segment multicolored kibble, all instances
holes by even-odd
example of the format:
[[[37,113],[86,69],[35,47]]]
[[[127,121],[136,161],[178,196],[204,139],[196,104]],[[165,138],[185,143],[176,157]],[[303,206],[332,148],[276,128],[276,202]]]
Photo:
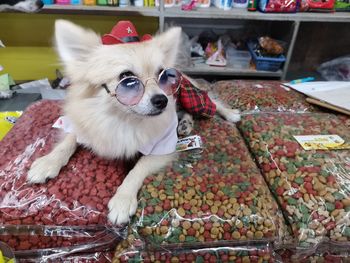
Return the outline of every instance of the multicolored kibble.
[[[256,111],[261,112],[286,112],[284,111],[293,112],[305,112],[314,111],[317,109],[306,102],[304,96],[297,92],[281,87],[281,81],[270,81],[238,80],[231,80],[229,81],[220,81],[213,84],[212,89],[215,94],[232,108],[240,109],[243,113],[246,112]]]
[[[315,251],[313,250],[302,251],[290,250],[280,250],[276,252],[281,258],[283,263],[350,263],[350,253],[347,247],[338,248],[334,248],[334,246],[326,246]]]
[[[204,142],[204,148],[200,156],[195,156],[190,152],[181,153],[178,159],[164,171],[147,178],[139,194],[140,203],[131,226],[150,244],[155,246],[177,244],[185,245],[206,242],[216,242],[233,243],[256,240],[274,241],[279,235],[279,230],[285,228],[283,220],[277,206],[256,166],[237,129],[232,125],[218,119],[210,121],[197,121],[194,134],[199,134]]]
[[[14,250],[19,251],[23,250],[37,252],[39,251],[43,254],[47,253],[54,254],[52,250],[58,250],[62,249],[62,253],[58,253],[60,257],[64,256],[63,250],[67,253],[74,249],[77,250],[83,251],[90,247],[94,249],[100,246],[114,248],[116,244],[121,238],[115,235],[114,233],[103,226],[98,226],[90,227],[90,229],[74,227],[63,227],[59,229],[58,227],[46,228],[41,227],[35,228],[35,226],[20,226],[16,229],[15,227],[9,228],[7,225],[7,230],[2,232],[0,236],[0,241],[4,242]],[[51,258],[55,258],[53,254]]]
[[[107,204],[121,183],[126,172],[123,162],[107,161],[97,157],[86,149],[78,149],[69,162],[61,171],[59,176],[41,185],[31,185],[26,182],[27,172],[35,159],[48,153],[59,138],[57,130],[51,127],[60,114],[60,106],[58,102],[52,101],[42,101],[29,107],[19,120],[14,127],[0,143],[0,225],[9,225],[29,225],[72,226],[81,226],[81,230],[88,225],[108,225],[107,210]],[[29,245],[22,242],[17,242],[18,249],[35,247],[34,244]],[[42,248],[46,247],[47,243],[43,239]],[[6,231],[6,226],[2,230]]]
[[[251,247],[247,246],[206,248],[190,249],[178,249],[170,251],[166,249],[159,248],[156,250],[144,250],[139,240],[133,240],[134,243],[130,243],[130,235],[129,239],[118,244],[113,261],[113,263],[136,262],[155,262],[174,263],[178,262],[189,263],[223,262],[238,263],[266,263],[279,262],[271,249],[267,246],[257,246]]]
[[[292,135],[306,135],[337,134],[346,141],[350,142],[350,130],[343,120],[332,114],[320,113],[291,114],[287,113],[262,113],[258,114],[247,115],[243,118],[240,128],[249,143],[251,149],[263,172],[269,187],[278,199],[298,241],[298,246],[307,248],[318,245],[322,241],[350,242],[350,150],[334,150],[324,151],[318,150],[304,151]]]

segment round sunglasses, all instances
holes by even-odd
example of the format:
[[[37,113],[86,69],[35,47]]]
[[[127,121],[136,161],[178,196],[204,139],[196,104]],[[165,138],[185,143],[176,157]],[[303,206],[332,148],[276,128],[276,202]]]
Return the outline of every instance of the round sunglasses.
[[[167,96],[170,96],[176,93],[180,85],[182,77],[181,73],[177,70],[173,68],[165,68],[159,75],[157,80],[154,78],[147,78],[144,82],[136,76],[128,76],[120,80],[115,87],[114,92],[109,89],[106,84],[102,84],[102,87],[112,96],[117,98],[119,102],[125,105],[129,106],[133,106],[139,103],[143,96],[145,91],[145,86],[149,80],[155,80],[157,83],[160,89],[162,89]]]

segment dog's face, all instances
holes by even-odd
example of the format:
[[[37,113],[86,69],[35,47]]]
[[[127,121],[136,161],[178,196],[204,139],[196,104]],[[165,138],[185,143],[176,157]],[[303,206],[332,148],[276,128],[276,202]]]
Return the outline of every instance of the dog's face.
[[[2,7],[2,9],[17,10],[17,11],[26,12],[36,12],[40,10],[44,5],[42,1],[40,0],[0,0],[0,4]]]
[[[173,66],[178,52],[181,32],[181,28],[173,28],[149,41],[134,43],[111,45],[102,45],[100,36],[90,31],[84,29],[67,21],[60,20],[56,22],[56,47],[65,67],[66,73],[72,84],[71,88],[76,90],[70,93],[82,99],[87,98],[99,98],[106,101],[107,106],[111,109],[117,109],[126,113],[135,114],[139,116],[152,116],[159,115],[169,107],[175,106],[175,102],[173,96],[166,96],[165,92],[160,88],[157,82],[159,74],[165,69]],[[143,83],[145,88],[142,96],[136,105],[129,106],[124,104],[119,101],[106,92],[102,85],[105,84],[111,92],[114,92],[120,80],[128,76],[134,76],[140,79]]]

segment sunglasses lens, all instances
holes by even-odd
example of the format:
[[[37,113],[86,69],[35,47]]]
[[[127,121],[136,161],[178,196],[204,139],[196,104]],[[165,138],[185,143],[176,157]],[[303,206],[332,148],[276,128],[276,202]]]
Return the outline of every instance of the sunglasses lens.
[[[132,77],[127,77],[120,82],[116,88],[116,96],[119,101],[123,104],[128,105],[136,105],[141,99],[143,95],[144,91],[144,87],[140,80],[138,78]]]
[[[165,70],[160,74],[159,79],[159,84],[160,88],[164,90],[164,91],[168,96],[173,94],[176,93],[180,83],[180,77],[181,75],[176,69],[170,68]]]

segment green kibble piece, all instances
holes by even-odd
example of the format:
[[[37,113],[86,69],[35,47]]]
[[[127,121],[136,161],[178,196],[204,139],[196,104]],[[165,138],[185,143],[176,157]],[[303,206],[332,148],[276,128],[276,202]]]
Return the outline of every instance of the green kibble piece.
[[[296,200],[293,198],[288,198],[287,202],[288,202],[289,205],[296,205],[297,204],[297,200]]]
[[[322,176],[327,177],[329,174],[327,171],[323,170],[320,172],[321,177]]]
[[[302,230],[303,229],[307,229],[308,228],[307,224],[300,222],[297,223],[299,229]]]
[[[305,248],[310,246],[310,243],[306,242],[301,242],[299,243],[301,247],[305,247]]]
[[[196,241],[197,241],[195,237],[190,236],[186,236],[185,241],[185,242],[192,243]]]
[[[336,200],[341,200],[345,198],[343,194],[338,192],[334,192],[333,195]]]
[[[301,205],[299,208],[299,209],[302,214],[306,214],[310,211],[309,210],[305,205]]]
[[[310,219],[310,214],[308,213],[304,213],[306,214],[303,214],[302,218],[302,222],[309,223]]]
[[[158,181],[153,181],[152,184],[153,186],[158,187],[160,184],[160,182]]]
[[[197,256],[195,262],[196,263],[204,263],[205,262],[203,257],[201,256]]]
[[[347,237],[350,237],[350,227],[345,227],[344,232],[343,230],[343,235]]]
[[[300,185],[304,183],[304,179],[302,177],[298,177],[294,180],[295,182],[296,183]]]
[[[345,212],[350,212],[350,206],[348,206],[344,208]]]
[[[326,202],[325,206],[326,204],[326,209],[330,212],[334,210],[335,209],[335,205],[332,203]]]

